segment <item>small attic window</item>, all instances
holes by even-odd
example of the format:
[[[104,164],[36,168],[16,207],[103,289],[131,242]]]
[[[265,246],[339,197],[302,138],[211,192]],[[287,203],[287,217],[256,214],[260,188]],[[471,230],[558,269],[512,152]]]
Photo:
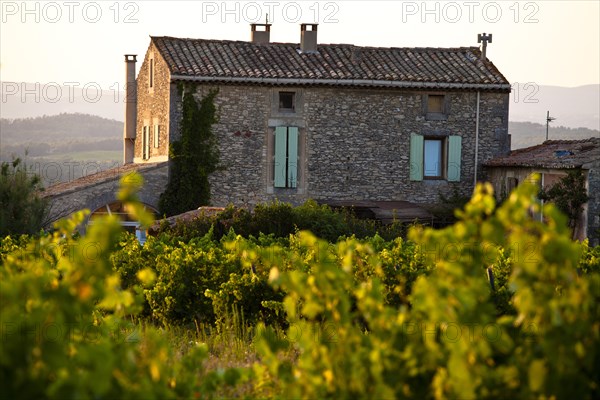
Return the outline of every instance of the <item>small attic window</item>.
[[[427,104],[427,112],[430,113],[444,113],[444,95],[428,95]]]
[[[294,112],[295,110],[295,92],[279,92],[279,111],[286,112]]]

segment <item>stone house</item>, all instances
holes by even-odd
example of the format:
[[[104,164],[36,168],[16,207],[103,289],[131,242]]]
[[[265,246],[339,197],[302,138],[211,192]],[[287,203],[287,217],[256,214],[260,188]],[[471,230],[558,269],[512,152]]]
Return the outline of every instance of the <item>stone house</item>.
[[[584,140],[548,140],[542,144],[513,151],[508,155],[494,158],[486,162],[485,166],[498,198],[500,200],[520,183],[525,181],[532,173],[539,173],[541,178],[540,184],[545,187],[552,186],[573,169],[581,169],[586,181],[586,186],[589,199],[575,227],[574,237],[581,240],[589,237],[591,246],[600,244],[600,239],[598,233],[600,229],[600,138],[591,138]]]
[[[317,43],[317,24],[300,24],[300,43],[272,43],[270,24],[251,24],[251,42],[237,41],[152,37],[136,79],[136,55],[126,55],[127,91],[124,162],[138,164],[167,162],[169,158],[169,145],[179,139],[179,125],[182,115],[182,95],[178,83],[192,83],[198,100],[216,87],[219,91],[215,99],[220,121],[212,127],[218,140],[223,168],[210,176],[212,205],[217,206],[231,204],[249,206],[274,199],[299,204],[310,198],[323,202],[358,201],[435,203],[441,194],[470,194],[476,181],[483,178],[482,165],[489,160],[509,153],[508,116],[510,84],[478,47],[442,48],[389,48]]]

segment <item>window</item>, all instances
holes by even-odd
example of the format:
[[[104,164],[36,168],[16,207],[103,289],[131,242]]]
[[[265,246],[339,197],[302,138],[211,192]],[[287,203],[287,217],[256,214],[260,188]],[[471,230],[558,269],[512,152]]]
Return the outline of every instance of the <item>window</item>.
[[[295,93],[293,92],[279,92],[279,111],[284,112],[294,112],[295,110]]]
[[[442,94],[429,94],[423,96],[423,110],[426,120],[441,121],[447,120],[448,110],[448,100],[446,95]]]
[[[298,183],[298,127],[276,127],[275,132],[274,174],[274,187],[279,188],[296,188]]]
[[[143,127],[142,138],[142,158],[147,161],[150,157],[150,131],[149,133],[150,128],[149,126],[145,126]]]
[[[444,100],[445,96],[443,95],[428,95],[427,102],[427,113],[445,113],[444,106]]]
[[[421,181],[424,179],[445,179],[450,182],[456,182],[460,181],[461,158],[461,142],[462,138],[460,136],[426,137],[419,135],[412,135],[410,145],[410,181]]]
[[[151,58],[149,60],[149,87],[151,90],[154,86],[154,60],[155,59]]]
[[[424,139],[424,148],[423,165],[424,177],[429,178],[442,178],[443,143],[443,139]]]
[[[154,126],[153,138],[153,142],[154,148],[158,148],[159,146],[159,133],[160,131],[159,126],[160,125],[156,124]]]

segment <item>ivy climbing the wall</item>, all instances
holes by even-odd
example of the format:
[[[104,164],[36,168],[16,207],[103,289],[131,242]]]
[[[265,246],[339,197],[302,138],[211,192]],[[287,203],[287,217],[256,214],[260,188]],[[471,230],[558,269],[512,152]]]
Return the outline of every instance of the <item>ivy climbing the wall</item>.
[[[196,89],[195,85],[180,85],[179,89],[184,92],[180,139],[172,143],[170,149],[170,158],[171,162],[168,182],[166,190],[161,195],[159,203],[160,214],[169,216],[179,214],[210,203],[210,192],[209,175],[219,168],[219,152],[216,138],[212,130],[212,125],[218,121],[214,99],[218,93],[218,89],[212,89],[198,104],[194,96]]]

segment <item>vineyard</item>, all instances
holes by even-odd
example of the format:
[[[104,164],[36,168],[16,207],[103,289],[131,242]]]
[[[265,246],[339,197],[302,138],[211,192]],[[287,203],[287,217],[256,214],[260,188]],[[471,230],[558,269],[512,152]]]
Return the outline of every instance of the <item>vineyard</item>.
[[[600,248],[571,240],[565,217],[549,204],[543,210],[544,222],[531,217],[540,211],[535,184],[525,184],[517,188],[503,204],[497,206],[489,185],[479,185],[469,203],[457,215],[456,224],[439,230],[414,225],[400,238],[390,230],[369,236],[345,234],[335,238],[331,219],[303,230],[297,225],[285,228],[275,216],[271,233],[256,230],[249,221],[243,229],[221,224],[163,231],[141,246],[112,216],[94,222],[83,236],[72,234],[85,217],[84,211],[58,223],[53,232],[32,237],[5,237],[0,241],[0,398],[165,399],[255,398],[482,399],[600,399]],[[135,198],[141,182],[137,175],[123,178],[120,199],[127,202],[132,216],[149,226],[153,220]],[[300,211],[315,222],[317,210],[308,206]]]

